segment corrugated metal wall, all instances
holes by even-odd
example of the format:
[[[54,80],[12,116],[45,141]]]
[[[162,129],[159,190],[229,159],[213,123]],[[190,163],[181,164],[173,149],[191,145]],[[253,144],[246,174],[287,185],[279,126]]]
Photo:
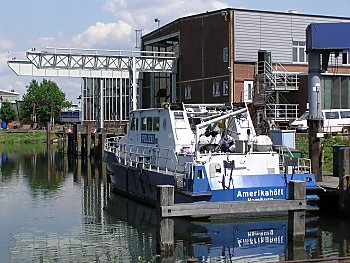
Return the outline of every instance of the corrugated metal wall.
[[[241,10],[234,10],[234,27],[235,49],[235,62],[253,62],[257,61],[258,49],[266,50],[271,52],[273,62],[286,63],[292,63],[292,41],[305,41],[305,31],[307,26],[313,22],[350,22],[350,20],[328,17],[321,17],[292,14],[287,14],[249,11]]]

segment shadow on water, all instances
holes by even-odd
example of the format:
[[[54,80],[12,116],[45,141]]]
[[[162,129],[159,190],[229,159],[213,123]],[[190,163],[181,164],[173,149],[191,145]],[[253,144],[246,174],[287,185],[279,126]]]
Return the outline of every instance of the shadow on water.
[[[342,257],[350,255],[350,234],[345,220],[322,216],[307,217],[305,241],[300,244],[288,242],[288,218],[242,220],[236,219],[204,220],[192,220],[177,218],[173,220],[173,251],[164,255],[158,249],[160,227],[156,209],[123,197],[110,192],[101,161],[91,158],[78,158],[61,154],[54,148],[48,153],[44,144],[27,147],[0,148],[1,155],[0,172],[0,220],[2,224],[0,231],[0,257],[2,262],[150,262],[156,261],[169,262],[184,262],[189,258],[195,257],[201,262],[253,262]]]

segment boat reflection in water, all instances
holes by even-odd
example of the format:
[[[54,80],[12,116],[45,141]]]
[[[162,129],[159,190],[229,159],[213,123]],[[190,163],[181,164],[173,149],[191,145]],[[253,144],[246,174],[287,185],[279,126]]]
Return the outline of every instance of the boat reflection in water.
[[[234,218],[203,220],[191,220],[183,218],[174,218],[174,252],[163,256],[158,249],[156,254],[160,254],[163,259],[176,260],[185,260],[192,257],[196,258],[201,262],[214,262],[222,260],[251,262],[252,261],[277,261],[293,259],[305,259],[305,254],[304,243],[299,244],[295,244],[288,249],[288,221],[286,217],[282,217],[274,219],[232,219]],[[105,220],[107,220],[107,224],[113,224],[118,220],[122,220],[143,231],[147,229],[148,233],[154,238],[153,243],[153,247],[159,242],[157,231],[160,227],[157,217],[157,210],[137,202],[112,193],[105,209]],[[316,245],[316,240],[309,240],[306,237],[305,245],[313,250]]]

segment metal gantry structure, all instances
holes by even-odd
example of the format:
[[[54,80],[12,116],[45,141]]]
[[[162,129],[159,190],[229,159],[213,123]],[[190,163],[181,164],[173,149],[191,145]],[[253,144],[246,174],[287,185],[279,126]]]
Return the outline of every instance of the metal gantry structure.
[[[145,72],[159,72],[172,74],[172,80],[171,102],[176,102],[176,67],[177,58],[174,52],[134,51],[66,48],[48,48],[42,51],[37,51],[34,47],[26,52],[26,59],[21,60],[14,58],[8,60],[8,66],[19,76],[65,77],[79,78],[83,79],[82,83],[88,83],[88,79],[94,79],[93,84],[98,83],[91,92],[83,92],[85,88],[81,87],[82,103],[90,102],[89,110],[86,106],[85,111],[89,111],[90,117],[92,110],[92,115],[99,123],[100,128],[104,127],[104,118],[106,99],[105,92],[108,91],[108,98],[110,99],[118,92],[109,90],[119,88],[120,94],[118,102],[113,103],[119,107],[118,111],[108,115],[121,116],[120,112],[125,112],[124,108],[128,109],[127,111],[135,109],[139,106],[137,100],[137,94],[141,92],[141,84],[137,85],[140,73]],[[127,88],[122,89],[121,86],[126,86],[121,82],[117,82],[121,79],[128,79]],[[125,100],[120,99],[127,94],[129,98],[129,105],[125,106]],[[82,115],[84,120],[84,105],[82,105]],[[109,89],[106,83],[112,83]],[[110,101],[109,106],[114,104]],[[113,100],[117,100],[116,96]],[[93,98],[87,96],[92,96],[93,93]]]

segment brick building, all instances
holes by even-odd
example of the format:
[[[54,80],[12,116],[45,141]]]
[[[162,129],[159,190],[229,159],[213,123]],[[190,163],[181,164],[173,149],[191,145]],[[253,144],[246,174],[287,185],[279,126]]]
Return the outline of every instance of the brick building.
[[[178,55],[176,85],[176,100],[188,103],[246,102],[254,105],[255,111],[262,118],[272,119],[276,122],[289,122],[305,111],[307,107],[307,76],[308,66],[305,42],[305,29],[310,23],[327,22],[350,22],[350,18],[301,14],[292,11],[287,13],[237,9],[224,9],[181,18],[159,28],[142,37],[142,50],[155,51],[175,51]],[[322,99],[322,108],[350,108],[350,53],[331,55],[328,72],[323,73],[321,81]],[[141,94],[143,107],[155,106],[160,102],[169,98],[173,88],[170,74],[163,73],[152,73],[144,75]]]

